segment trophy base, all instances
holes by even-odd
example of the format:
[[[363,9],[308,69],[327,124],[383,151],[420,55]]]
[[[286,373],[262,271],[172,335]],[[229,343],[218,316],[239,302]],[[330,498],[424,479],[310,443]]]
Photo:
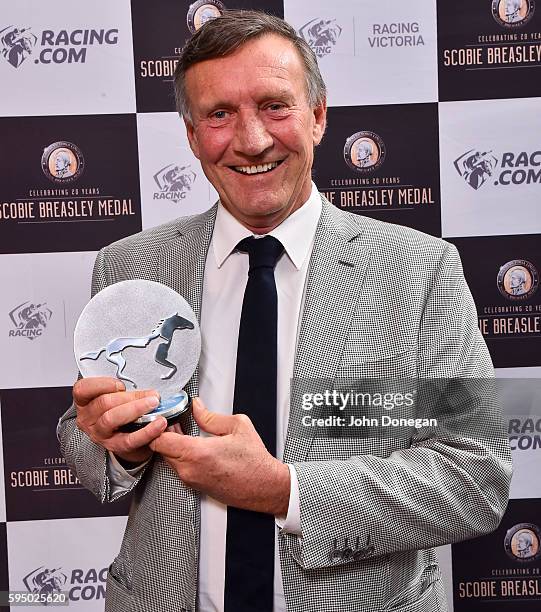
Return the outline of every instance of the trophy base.
[[[165,417],[169,426],[178,422],[181,417],[191,409],[192,402],[190,397],[183,390],[181,392],[168,398],[163,399],[157,407],[150,412],[143,415],[133,422],[122,426],[118,430],[128,433],[139,430],[144,427],[149,423],[160,417]]]

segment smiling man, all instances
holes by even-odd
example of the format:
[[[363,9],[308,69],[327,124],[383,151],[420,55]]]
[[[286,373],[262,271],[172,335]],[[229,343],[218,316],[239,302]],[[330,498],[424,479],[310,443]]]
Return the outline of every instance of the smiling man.
[[[186,127],[191,148],[200,161],[207,177],[219,193],[221,204],[248,229],[259,234],[268,233],[307,201],[311,191],[311,170],[315,146],[320,142],[325,128],[326,110],[323,87],[316,100],[309,101],[306,89],[305,67],[293,43],[276,34],[266,34],[247,42],[229,55],[199,62],[189,67],[183,77],[182,89],[190,93],[185,97],[188,111],[185,115]]]
[[[192,417],[168,432],[163,418],[127,435],[117,429],[158,404],[154,391],[126,392],[119,381],[103,378],[81,380],[74,385],[74,404],[61,420],[59,434],[65,457],[84,485],[106,503],[133,491],[133,502],[122,548],[109,571],[106,608],[110,612],[209,612],[422,611],[447,609],[434,547],[485,533],[496,528],[506,505],[511,470],[508,444],[498,411],[475,390],[454,404],[458,421],[469,420],[469,429],[440,436],[412,429],[408,438],[371,438],[353,433],[328,435],[298,429],[306,412],[293,390],[299,381],[318,390],[322,381],[374,378],[466,378],[494,376],[489,356],[478,329],[475,310],[454,246],[419,232],[339,211],[321,197],[311,179],[314,150],[323,137],[326,119],[325,88],[312,50],[283,20],[256,11],[232,11],[205,24],[185,45],[174,77],[178,107],[186,125],[190,145],[221,199],[210,211],[149,230],[104,248],[96,258],[92,292],[124,279],[143,278],[164,282],[186,297],[201,320],[202,352],[198,370],[186,388],[195,399]]]

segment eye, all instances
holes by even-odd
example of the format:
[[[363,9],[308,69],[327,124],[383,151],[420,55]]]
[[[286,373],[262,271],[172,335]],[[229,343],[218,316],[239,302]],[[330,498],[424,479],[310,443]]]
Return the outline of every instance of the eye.
[[[229,116],[228,112],[224,110],[219,110],[212,112],[210,115],[210,119],[214,120],[221,121],[225,119]]]
[[[274,111],[274,112],[283,110],[286,108],[285,104],[276,102],[269,105],[267,106],[268,110]]]
[[[274,119],[278,120],[285,119],[289,116],[290,105],[284,102],[278,102],[270,102],[264,107],[264,111],[270,119]]]

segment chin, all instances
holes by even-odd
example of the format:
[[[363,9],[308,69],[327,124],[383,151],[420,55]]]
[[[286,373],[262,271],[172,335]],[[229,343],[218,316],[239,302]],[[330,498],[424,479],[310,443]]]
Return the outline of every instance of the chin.
[[[285,208],[285,205],[281,203],[278,199],[271,197],[264,197],[259,196],[248,201],[245,206],[236,207],[237,210],[246,217],[252,217],[256,218],[259,217],[264,218],[278,213]]]

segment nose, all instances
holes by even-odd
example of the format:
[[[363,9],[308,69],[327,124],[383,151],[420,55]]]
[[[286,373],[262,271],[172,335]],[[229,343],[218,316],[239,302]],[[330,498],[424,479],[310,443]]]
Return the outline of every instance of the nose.
[[[266,126],[257,112],[244,113],[240,112],[235,127],[234,143],[233,144],[236,152],[247,156],[254,157],[260,156],[273,145],[273,139]]]

